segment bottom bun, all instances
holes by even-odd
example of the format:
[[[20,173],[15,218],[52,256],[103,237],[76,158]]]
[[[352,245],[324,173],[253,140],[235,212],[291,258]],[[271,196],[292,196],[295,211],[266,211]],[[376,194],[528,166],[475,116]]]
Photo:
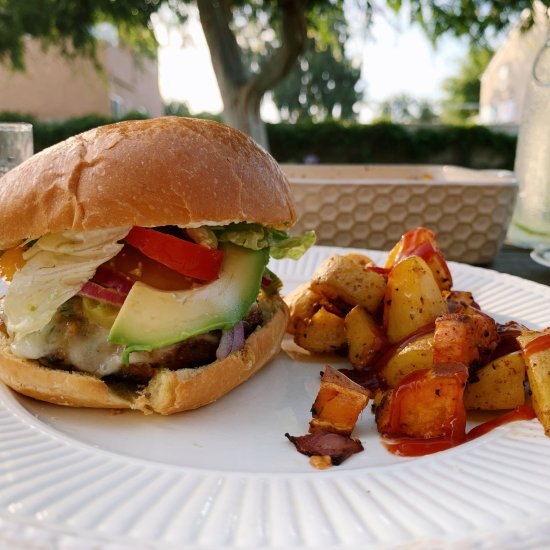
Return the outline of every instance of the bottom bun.
[[[11,353],[8,339],[0,334],[0,380],[17,392],[36,399],[60,405],[79,407],[133,409],[149,414],[154,412],[166,415],[197,408],[217,400],[260,370],[279,352],[288,321],[288,310],[281,298],[275,296],[270,298],[260,297],[259,302],[265,322],[248,337],[242,350],[231,354],[226,358],[198,368],[177,370],[159,369],[145,388],[133,392],[122,384],[115,390],[97,377],[79,371],[69,371],[44,367],[36,361],[20,358]]]

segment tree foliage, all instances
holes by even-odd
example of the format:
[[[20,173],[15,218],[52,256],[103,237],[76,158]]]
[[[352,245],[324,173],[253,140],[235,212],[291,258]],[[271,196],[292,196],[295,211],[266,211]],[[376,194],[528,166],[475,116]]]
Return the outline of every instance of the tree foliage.
[[[55,44],[67,55],[82,53],[93,57],[96,51],[96,38],[92,29],[97,23],[110,22],[117,27],[121,38],[143,52],[153,53],[156,45],[151,18],[162,6],[168,6],[181,21],[185,18],[186,7],[191,4],[197,6],[223,101],[225,121],[249,133],[261,143],[267,146],[267,135],[260,117],[260,104],[265,93],[275,87],[289,72],[310,39],[315,40],[317,50],[336,52],[342,41],[342,28],[335,28],[331,23],[344,12],[344,0],[0,0],[0,62],[7,62],[15,68],[23,68],[25,36],[38,38],[45,47]],[[490,40],[491,35],[508,27],[524,9],[532,11],[531,0],[463,0],[456,2],[445,0],[386,0],[386,4],[396,11],[406,11],[411,21],[420,24],[428,36],[434,40],[443,35],[467,36],[480,43]],[[357,0],[367,24],[378,13],[374,0]],[[247,55],[252,50],[255,56]],[[543,0],[546,6],[550,0]]]
[[[356,118],[358,114],[354,108],[358,101],[362,100],[362,94],[358,88],[358,84],[361,74],[361,70],[342,54],[338,57],[331,48],[325,47],[319,50],[314,41],[310,40],[305,52],[299,59],[289,74],[273,91],[273,100],[280,112],[282,119],[291,122],[310,120],[317,122],[331,118],[348,120]]]
[[[428,37],[434,42],[443,35],[464,36],[469,37],[475,44],[487,46],[494,36],[519,21],[520,14],[525,13],[524,23],[527,27],[532,25],[534,15],[533,0],[462,0],[458,1],[440,0],[387,0],[387,4],[396,12],[406,11],[411,22],[416,22],[422,27]],[[546,7],[550,5],[550,0],[541,0]]]
[[[446,98],[443,107],[442,119],[446,122],[451,123],[465,123],[478,113],[479,109],[480,87],[480,77],[489,63],[494,53],[492,49],[488,47],[480,47],[472,46],[469,51],[467,56],[463,59],[456,76],[448,78],[443,82],[443,88],[446,94]]]
[[[97,40],[94,30],[94,26],[108,21],[116,26],[122,38],[131,43],[143,53],[153,54],[157,46],[153,31],[151,17],[166,0],[38,0],[0,0],[0,61],[9,63],[15,69],[24,69],[25,37],[30,36],[39,39],[45,48],[55,45],[66,55],[73,55],[80,52],[95,59]],[[179,2],[168,0],[173,9],[178,9]]]
[[[416,123],[423,123],[427,124],[435,122],[438,118],[434,107],[429,101],[416,99],[406,94],[399,94],[382,102],[379,108],[378,118],[382,121],[405,124]]]

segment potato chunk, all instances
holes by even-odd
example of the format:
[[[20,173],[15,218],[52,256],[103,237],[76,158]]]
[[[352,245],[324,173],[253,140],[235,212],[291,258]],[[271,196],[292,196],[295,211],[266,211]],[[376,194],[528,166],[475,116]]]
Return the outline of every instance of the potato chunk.
[[[347,343],[344,318],[328,311],[323,306],[309,319],[304,320],[300,319],[296,321],[294,340],[297,345],[313,353],[329,353],[338,351],[346,347]]]
[[[433,332],[420,336],[409,342],[395,351],[395,354],[391,356],[385,364],[381,366],[379,377],[391,388],[396,387],[404,377],[415,371],[431,369],[433,364]]]
[[[317,310],[321,307],[323,299],[319,294],[311,290],[308,283],[304,283],[285,296],[284,300],[289,308],[290,314],[289,323],[287,329],[289,333],[294,334],[296,331],[296,325],[300,320],[304,321],[311,318]]]
[[[517,351],[498,358],[483,367],[477,371],[475,380],[470,382],[465,389],[464,402],[467,409],[472,410],[499,410],[512,409],[525,404],[525,392],[524,383],[526,371],[525,363],[521,352]]]
[[[369,362],[385,345],[386,339],[382,330],[376,323],[372,317],[365,309],[360,306],[356,306],[345,316],[345,325],[347,337],[348,349],[348,357],[354,368],[361,369],[367,366]]]
[[[546,434],[550,436],[550,332],[526,331],[517,338],[520,344],[527,367],[527,374],[532,395],[532,403],[537,417],[543,426]]]
[[[436,320],[433,347],[433,359],[434,365],[453,364],[462,364],[468,367],[484,364],[492,354],[498,342],[498,338],[495,320],[485,315],[469,315],[461,313],[444,314]]]
[[[311,289],[315,292],[325,295],[329,300],[340,300],[351,306],[360,305],[365,308],[368,312],[373,313],[377,311],[381,305],[384,295],[386,284],[384,276],[373,270],[368,270],[368,261],[365,265],[354,255],[343,256],[333,255],[321,264],[314,274],[311,281]]]
[[[402,436],[416,438],[450,437],[458,439],[463,438],[465,432],[466,414],[463,401],[463,394],[468,372],[458,365],[454,370],[436,369],[415,372],[403,379],[397,388],[387,391],[375,412],[378,429],[381,434],[392,437]]]
[[[350,435],[354,428],[360,414],[368,404],[370,392],[352,381],[342,373],[327,365],[321,380],[320,389],[312,408],[313,417],[310,422],[309,431],[314,432],[320,430],[346,435]]]
[[[389,253],[385,266],[387,269],[392,267],[406,257],[415,256],[422,257],[431,270],[438,285],[441,290],[451,290],[453,282],[451,274],[443,254],[439,248],[435,236],[434,232],[423,227],[418,227],[404,234],[400,240]]]
[[[434,322],[439,315],[447,312],[447,305],[436,282],[432,272],[423,259],[417,256],[412,256],[404,259],[394,266],[389,273],[384,301],[384,322],[389,342],[393,344],[411,335],[422,327]]]

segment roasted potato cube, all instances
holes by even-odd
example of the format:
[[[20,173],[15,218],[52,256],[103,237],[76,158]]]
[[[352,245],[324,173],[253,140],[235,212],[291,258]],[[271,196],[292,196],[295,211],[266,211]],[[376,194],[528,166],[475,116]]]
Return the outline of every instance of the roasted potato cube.
[[[320,389],[312,408],[313,417],[310,423],[309,430],[311,432],[322,430],[346,435],[350,435],[354,428],[360,414],[367,405],[370,395],[369,391],[352,381],[341,372],[327,365],[321,380]]]
[[[391,356],[385,364],[380,366],[380,378],[386,383],[389,388],[393,388],[397,386],[404,377],[415,371],[431,369],[433,364],[433,353],[432,349],[433,341],[433,333],[430,332],[413,340],[396,350],[395,354]]]
[[[347,337],[348,349],[348,357],[354,368],[361,369],[365,367],[369,362],[385,345],[386,339],[383,330],[377,324],[369,313],[362,306],[356,306],[345,316],[345,325]]]
[[[389,253],[385,266],[387,268],[391,268],[405,258],[416,255],[424,258],[428,266],[431,270],[438,285],[441,290],[451,290],[453,283],[450,271],[443,255],[437,243],[434,232],[423,227],[418,227],[404,234],[400,240]]]
[[[466,415],[463,400],[464,388],[468,374],[465,368],[457,366],[455,370],[446,369],[442,370],[434,369],[427,371],[418,371],[406,377],[395,389],[387,391],[375,412],[375,416],[379,432],[384,436],[393,437],[403,436],[417,438],[452,437],[458,439],[463,438],[465,433]]]
[[[517,351],[498,358],[481,368],[477,371],[475,380],[469,382],[464,392],[464,402],[467,409],[472,410],[496,410],[513,409],[525,403],[525,391],[524,384],[526,372],[526,366],[521,352]]]
[[[495,321],[490,317],[478,314],[468,315],[461,313],[444,314],[436,320],[433,347],[433,365],[439,365],[457,363],[469,367],[473,365],[484,364],[488,359],[496,347],[498,340]]]
[[[311,281],[311,289],[325,296],[330,300],[340,300],[352,306],[360,305],[371,313],[376,312],[382,303],[386,284],[384,276],[377,272],[368,269],[353,255],[344,256],[334,255],[321,264],[314,274]]]
[[[394,266],[389,273],[384,301],[384,324],[389,342],[393,344],[409,336],[422,327],[434,322],[439,315],[447,312],[447,306],[445,301],[431,271],[424,260],[416,255],[404,259]]]
[[[316,311],[310,319],[298,319],[295,328],[294,340],[297,345],[313,353],[328,353],[338,351],[346,347],[347,343],[344,318],[330,312],[323,307]]]
[[[321,308],[322,297],[318,294],[309,288],[309,283],[304,283],[296,288],[283,298],[289,308],[290,314],[289,323],[287,329],[289,333],[294,334],[296,329],[296,325],[299,320],[306,320],[311,318],[317,310]]]
[[[362,254],[356,253],[347,253],[344,257],[354,262],[364,268],[369,266],[373,266],[376,264],[367,256]]]
[[[543,426],[546,434],[550,436],[550,332],[526,331],[521,335],[517,339],[520,344],[527,369],[527,374],[530,388],[532,392],[532,403],[537,417]]]

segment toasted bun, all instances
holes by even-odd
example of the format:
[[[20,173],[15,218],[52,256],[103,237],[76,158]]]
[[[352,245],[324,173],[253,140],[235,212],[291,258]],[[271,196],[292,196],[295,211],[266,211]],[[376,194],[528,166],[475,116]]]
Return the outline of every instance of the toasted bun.
[[[274,159],[245,134],[224,125],[210,121],[173,117],[164,117],[155,119],[122,122],[91,130],[44,150],[0,178],[0,251],[16,245],[23,239],[36,238],[48,233],[69,230],[80,231],[119,226],[142,226],[222,224],[241,221],[254,222],[277,228],[288,228],[295,222],[296,216],[287,180]]]
[[[275,296],[271,298],[260,298],[259,302],[266,322],[249,336],[242,351],[231,354],[225,359],[194,369],[183,369],[176,371],[160,368],[146,388],[139,392],[124,391],[124,388],[118,388],[116,393],[101,379],[85,373],[53,369],[42,366],[36,361],[19,358],[11,353],[7,338],[0,333],[0,380],[17,392],[30,397],[60,405],[80,407],[127,409],[136,409],[148,414],[154,412],[166,415],[200,407],[216,400],[252,376],[264,366],[278,353],[288,320],[288,310],[281,297]]]

